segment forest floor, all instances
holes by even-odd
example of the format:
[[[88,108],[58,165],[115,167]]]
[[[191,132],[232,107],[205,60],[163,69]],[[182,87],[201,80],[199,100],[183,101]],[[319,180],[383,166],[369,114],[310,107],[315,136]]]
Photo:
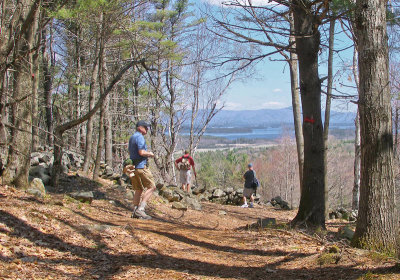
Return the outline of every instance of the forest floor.
[[[73,177],[64,181],[64,189],[92,189],[98,198],[87,204],[76,201],[65,195],[63,191],[51,192],[42,199],[35,198],[21,190],[8,186],[0,186],[0,279],[325,279],[400,279],[400,266],[397,260],[372,252],[351,248],[346,241],[340,239],[336,231],[347,222],[336,220],[328,221],[326,231],[307,231],[289,228],[286,224],[293,218],[296,212],[258,206],[252,209],[203,202],[203,211],[188,210],[184,212],[173,209],[159,197],[155,196],[149,204],[149,213],[153,216],[153,220],[130,219],[130,204],[116,188],[111,187],[111,182],[103,181],[100,185],[82,177]],[[254,226],[258,218],[276,218],[276,224],[265,228]],[[336,246],[341,250],[338,254],[328,254],[327,250]]]

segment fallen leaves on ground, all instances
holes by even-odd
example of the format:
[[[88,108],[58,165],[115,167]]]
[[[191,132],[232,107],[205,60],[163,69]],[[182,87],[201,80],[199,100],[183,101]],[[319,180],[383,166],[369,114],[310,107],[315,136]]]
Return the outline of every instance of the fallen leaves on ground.
[[[197,279],[385,279],[400,279],[400,270],[396,260],[366,251],[350,248],[345,240],[341,240],[335,232],[345,223],[337,220],[328,222],[327,230],[319,233],[288,228],[287,224],[295,215],[296,211],[281,211],[271,208],[258,206],[252,209],[233,206],[203,203],[203,211],[188,210],[184,212],[173,209],[159,197],[155,196],[149,204],[149,212],[155,218],[149,221],[130,218],[131,203],[104,181],[98,190],[105,194],[103,199],[94,200],[91,205],[78,202],[61,193],[48,195],[43,199],[37,199],[21,190],[6,186],[0,187],[0,279]],[[259,218],[276,218],[276,225],[265,228],[254,226]],[[333,245],[340,249],[330,253],[328,247]]]

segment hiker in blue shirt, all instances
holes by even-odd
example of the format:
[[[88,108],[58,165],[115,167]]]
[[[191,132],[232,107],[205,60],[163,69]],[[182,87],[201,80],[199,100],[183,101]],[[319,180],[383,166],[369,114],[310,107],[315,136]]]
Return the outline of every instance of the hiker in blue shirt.
[[[128,149],[132,162],[135,167],[134,172],[134,176],[130,177],[132,186],[135,192],[133,200],[134,209],[132,214],[132,218],[151,219],[151,217],[145,213],[145,209],[147,202],[155,190],[156,188],[153,176],[147,165],[148,158],[155,156],[152,152],[147,151],[147,146],[144,138],[150,126],[147,122],[141,120],[136,123],[136,132],[130,137]]]

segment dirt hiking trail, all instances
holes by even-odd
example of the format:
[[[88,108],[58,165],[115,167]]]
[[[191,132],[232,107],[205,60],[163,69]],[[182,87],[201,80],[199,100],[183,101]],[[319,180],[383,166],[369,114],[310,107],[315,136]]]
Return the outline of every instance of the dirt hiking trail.
[[[337,232],[339,227],[344,226],[345,222],[336,220],[328,221],[328,231],[303,231],[288,228],[286,224],[297,212],[257,206],[253,209],[207,203],[202,203],[203,211],[188,210],[182,211],[173,209],[159,197],[155,196],[149,204],[149,212],[155,219],[149,220],[130,219],[131,203],[104,181],[102,185],[95,185],[96,191],[103,194],[103,199],[96,199],[89,205],[72,199],[61,192],[49,194],[42,200],[12,187],[2,186],[0,190],[0,279],[277,279],[400,279],[400,267],[396,260],[376,253],[350,248],[345,240],[339,240]],[[259,218],[276,219],[276,224],[265,228],[254,225]],[[75,188],[79,188],[79,182],[70,182]]]

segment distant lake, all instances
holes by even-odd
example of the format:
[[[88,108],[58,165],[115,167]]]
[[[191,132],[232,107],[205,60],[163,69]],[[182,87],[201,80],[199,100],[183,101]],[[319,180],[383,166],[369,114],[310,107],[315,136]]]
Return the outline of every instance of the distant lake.
[[[283,136],[294,136],[294,129],[287,127],[279,127],[257,128],[248,128],[244,129],[240,128],[231,128],[215,128],[207,129],[203,136],[217,137],[226,139],[230,140],[245,139],[264,139],[273,140],[279,138]],[[342,136],[347,138],[353,134],[354,136],[354,125],[350,124],[331,124],[330,128],[331,134]],[[188,135],[188,131],[183,131],[181,135]]]

